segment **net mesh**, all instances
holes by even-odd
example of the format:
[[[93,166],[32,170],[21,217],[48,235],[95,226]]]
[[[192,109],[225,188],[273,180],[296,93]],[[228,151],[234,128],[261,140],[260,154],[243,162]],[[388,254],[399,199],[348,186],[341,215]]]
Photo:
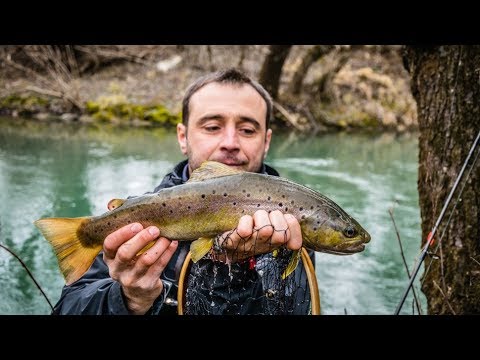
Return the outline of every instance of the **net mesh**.
[[[282,275],[290,262],[293,252],[283,247],[278,248],[267,253],[253,257],[248,257],[244,242],[240,241],[236,249],[229,252],[229,259],[235,259],[239,261],[218,261],[218,256],[210,254],[196,263],[191,264],[186,282],[185,299],[183,310],[185,315],[305,315],[311,313],[311,298],[306,269],[301,259],[293,273],[283,279]],[[233,231],[216,239],[214,248],[217,255],[226,252]]]

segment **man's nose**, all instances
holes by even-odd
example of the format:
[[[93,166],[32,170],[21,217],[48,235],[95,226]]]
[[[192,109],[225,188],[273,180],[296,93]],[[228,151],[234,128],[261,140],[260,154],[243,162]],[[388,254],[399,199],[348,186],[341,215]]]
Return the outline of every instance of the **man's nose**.
[[[221,142],[221,147],[230,151],[239,149],[240,146],[238,133],[236,129],[232,129],[226,128],[223,134],[223,136]]]

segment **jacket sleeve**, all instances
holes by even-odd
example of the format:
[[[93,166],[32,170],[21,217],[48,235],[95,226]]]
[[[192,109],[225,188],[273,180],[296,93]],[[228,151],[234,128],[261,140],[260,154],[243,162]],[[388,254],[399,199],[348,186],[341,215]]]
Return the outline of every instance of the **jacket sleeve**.
[[[101,252],[96,258],[92,265],[82,278],[70,285],[65,285],[62,291],[60,298],[54,308],[52,314],[57,315],[127,315],[129,314],[121,288],[119,283],[110,278],[108,268],[103,260],[103,253]],[[157,298],[152,307],[146,314],[157,314],[160,310],[165,299],[165,295],[169,288],[164,281],[164,289],[161,295]]]

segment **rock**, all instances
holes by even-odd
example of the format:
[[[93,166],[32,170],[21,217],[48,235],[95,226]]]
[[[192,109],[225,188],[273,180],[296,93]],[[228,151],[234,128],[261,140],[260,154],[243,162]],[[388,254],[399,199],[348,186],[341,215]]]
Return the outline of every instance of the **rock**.
[[[41,112],[33,115],[34,118],[41,121],[45,121],[50,119],[52,117],[47,113]]]
[[[165,73],[177,66],[182,60],[182,57],[178,55],[175,55],[165,60],[157,62],[156,67],[157,70],[161,72]]]
[[[78,115],[73,113],[65,113],[60,116],[60,119],[65,122],[70,122],[78,120]]]

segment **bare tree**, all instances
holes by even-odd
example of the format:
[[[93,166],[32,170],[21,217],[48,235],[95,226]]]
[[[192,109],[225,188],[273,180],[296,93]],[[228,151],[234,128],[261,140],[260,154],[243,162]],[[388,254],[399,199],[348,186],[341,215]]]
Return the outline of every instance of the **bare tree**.
[[[437,47],[406,47],[404,53],[404,62],[411,75],[411,88],[418,107],[418,119],[420,132],[419,143],[419,164],[418,185],[422,225],[422,241],[423,245],[436,220],[466,158],[473,142],[480,128],[480,95],[480,46],[439,46]],[[467,314],[480,313],[480,167],[477,161],[468,177],[465,174],[459,189],[464,187],[461,199],[455,194],[435,237],[437,246],[436,253],[441,258],[426,257],[422,289],[428,299],[428,313],[433,314]]]
[[[293,45],[269,45],[268,53],[263,63],[260,73],[259,77],[259,81],[275,100],[278,96],[278,93],[282,71],[283,66],[286,59]]]
[[[332,45],[315,45],[308,50],[303,57],[294,73],[291,81],[289,85],[288,92],[294,95],[298,95],[299,94],[305,77],[311,65],[336,48]]]

